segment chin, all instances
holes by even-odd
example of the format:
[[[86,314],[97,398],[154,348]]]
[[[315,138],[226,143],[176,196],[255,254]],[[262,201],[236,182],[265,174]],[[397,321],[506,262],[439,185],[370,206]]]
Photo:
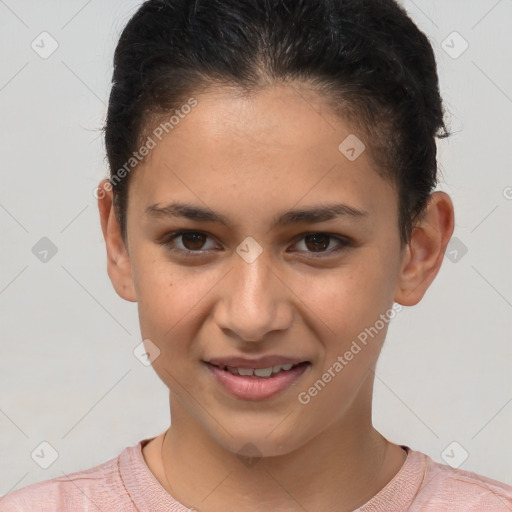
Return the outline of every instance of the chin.
[[[291,432],[282,430],[277,434],[276,430],[255,427],[248,429],[247,427],[239,432],[230,430],[231,437],[224,432],[221,439],[215,437],[215,441],[223,448],[240,458],[241,460],[247,458],[256,460],[267,457],[275,457],[289,454],[302,446],[305,442],[301,442],[293,437]]]

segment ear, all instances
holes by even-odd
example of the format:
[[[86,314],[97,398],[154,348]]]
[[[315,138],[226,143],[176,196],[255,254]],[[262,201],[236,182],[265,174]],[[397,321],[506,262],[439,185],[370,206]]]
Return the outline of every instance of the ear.
[[[454,227],[454,210],[452,201],[446,193],[439,191],[432,193],[429,197],[425,213],[416,224],[409,243],[403,252],[403,258],[395,293],[395,301],[406,306],[416,305],[421,300],[440,269],[447,245],[453,233]]]
[[[121,229],[114,210],[112,185],[108,179],[104,179],[99,182],[97,193],[101,225],[102,230],[106,245],[107,255],[107,271],[115,290],[119,296],[128,301],[132,302],[136,302],[136,294],[132,274],[130,256],[121,235]]]

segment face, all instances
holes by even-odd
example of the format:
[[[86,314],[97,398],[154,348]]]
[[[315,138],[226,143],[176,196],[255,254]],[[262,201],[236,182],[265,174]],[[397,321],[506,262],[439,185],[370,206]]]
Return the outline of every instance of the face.
[[[370,141],[332,113],[315,92],[297,88],[277,87],[243,98],[223,89],[197,96],[197,104],[162,140],[157,142],[151,153],[133,172],[129,196],[127,218],[130,280],[138,307],[142,337],[158,347],[160,354],[151,364],[170,391],[172,417],[199,428],[220,445],[235,454],[248,442],[264,455],[285,454],[297,449],[330,427],[350,427],[355,420],[369,417],[373,369],[390,321],[402,259],[398,228],[398,199],[394,187],[377,174],[366,150],[353,160],[339,150],[340,143],[353,133],[369,147]],[[244,369],[286,365],[298,365],[269,377],[241,376],[220,368],[223,364]],[[190,208],[168,207],[173,202]]]

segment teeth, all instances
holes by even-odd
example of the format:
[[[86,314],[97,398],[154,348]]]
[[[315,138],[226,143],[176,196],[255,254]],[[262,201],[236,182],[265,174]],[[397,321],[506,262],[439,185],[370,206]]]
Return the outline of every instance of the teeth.
[[[291,364],[285,364],[283,365],[277,365],[272,367],[257,369],[237,368],[226,366],[225,365],[224,369],[235,375],[246,376],[253,376],[253,375],[264,378],[269,378],[271,375],[276,374],[282,371],[286,371],[290,370],[294,366]]]
[[[269,368],[256,369],[254,370],[254,374],[260,377],[270,377],[273,371],[273,367],[269,367]]]

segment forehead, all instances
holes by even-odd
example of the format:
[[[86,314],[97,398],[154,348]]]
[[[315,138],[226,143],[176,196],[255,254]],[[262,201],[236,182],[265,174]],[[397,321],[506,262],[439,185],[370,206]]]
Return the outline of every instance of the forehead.
[[[393,187],[378,175],[364,146],[369,143],[345,121],[334,114],[325,100],[316,92],[304,88],[284,86],[271,88],[248,96],[229,89],[216,89],[194,97],[198,104],[191,109],[184,109],[178,123],[158,140],[152,127],[148,130],[156,145],[145,160],[137,167],[132,179],[129,202],[141,212],[151,205],[168,203],[173,199],[197,203],[219,212],[228,212],[230,206],[245,207],[262,214],[278,206],[281,212],[285,206],[304,206],[309,203],[341,201],[360,210],[370,211],[386,207],[395,216],[394,193]]]

